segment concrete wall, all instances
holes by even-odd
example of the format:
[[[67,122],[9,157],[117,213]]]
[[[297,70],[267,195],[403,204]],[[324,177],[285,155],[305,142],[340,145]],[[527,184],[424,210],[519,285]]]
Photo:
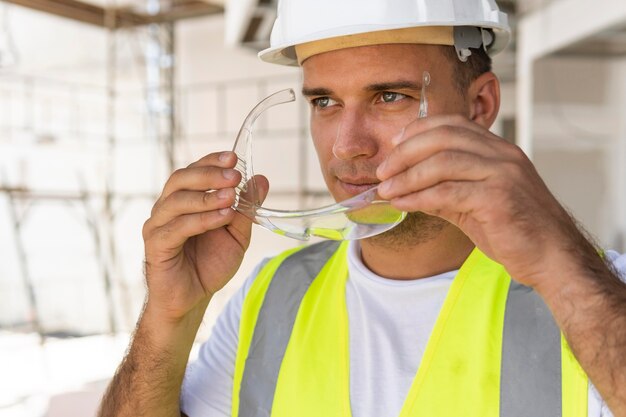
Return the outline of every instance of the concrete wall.
[[[617,59],[599,59],[564,57],[550,57],[538,62],[535,69],[534,146],[534,160],[539,171],[552,190],[599,242],[604,247],[624,251],[623,233],[620,228],[626,214],[620,206],[626,192],[621,170],[626,161],[623,148],[626,137],[624,133],[624,119],[626,115],[626,103],[623,93],[626,89],[626,61]]]

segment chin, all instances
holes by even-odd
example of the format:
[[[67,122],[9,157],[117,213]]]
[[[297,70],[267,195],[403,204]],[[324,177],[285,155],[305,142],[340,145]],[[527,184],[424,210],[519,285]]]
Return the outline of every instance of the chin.
[[[449,224],[446,220],[420,212],[407,213],[405,220],[391,230],[367,239],[367,241],[375,245],[388,247],[399,246],[416,246],[434,239],[438,237]]]

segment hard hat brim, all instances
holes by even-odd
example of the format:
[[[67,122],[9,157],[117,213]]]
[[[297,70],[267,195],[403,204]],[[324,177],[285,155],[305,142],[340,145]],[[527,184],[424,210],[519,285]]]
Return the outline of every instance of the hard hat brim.
[[[335,38],[350,36],[357,34],[388,31],[398,29],[404,29],[415,27],[415,25],[395,26],[385,26],[385,27],[369,25],[364,25],[360,27],[353,26],[340,28],[321,33],[317,33],[297,41],[268,48],[259,52],[258,56],[262,61],[281,65],[294,66],[299,65],[295,47],[297,45]],[[487,48],[487,52],[492,56],[502,51],[509,44],[511,35],[508,25],[495,25],[494,22],[481,22],[471,25],[493,30],[495,39],[493,43]],[[376,42],[375,37],[371,37],[372,41],[367,44],[372,45],[383,43],[387,44],[392,43],[387,39],[383,42]],[[439,41],[430,42],[426,39],[415,43],[428,44],[445,44]],[[447,24],[429,24],[422,27],[439,26],[458,26],[458,24],[453,25]],[[403,40],[397,43],[409,43]]]

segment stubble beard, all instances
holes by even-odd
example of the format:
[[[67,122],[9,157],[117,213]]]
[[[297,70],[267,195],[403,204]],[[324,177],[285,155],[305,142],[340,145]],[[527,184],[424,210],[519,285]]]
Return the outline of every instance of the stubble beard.
[[[406,217],[400,224],[386,232],[372,237],[368,239],[373,245],[390,248],[399,247],[416,246],[432,240],[439,236],[449,223],[443,219],[438,217],[428,215],[422,212],[408,213]]]

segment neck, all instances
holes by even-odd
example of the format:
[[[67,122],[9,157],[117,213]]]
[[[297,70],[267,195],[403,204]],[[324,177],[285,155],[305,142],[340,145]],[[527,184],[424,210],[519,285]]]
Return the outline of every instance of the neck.
[[[425,278],[460,268],[474,248],[473,242],[457,228],[448,223],[437,235],[428,240],[406,245],[398,244],[385,244],[374,239],[366,239],[361,241],[361,253],[364,264],[377,275],[391,279],[402,280]]]

